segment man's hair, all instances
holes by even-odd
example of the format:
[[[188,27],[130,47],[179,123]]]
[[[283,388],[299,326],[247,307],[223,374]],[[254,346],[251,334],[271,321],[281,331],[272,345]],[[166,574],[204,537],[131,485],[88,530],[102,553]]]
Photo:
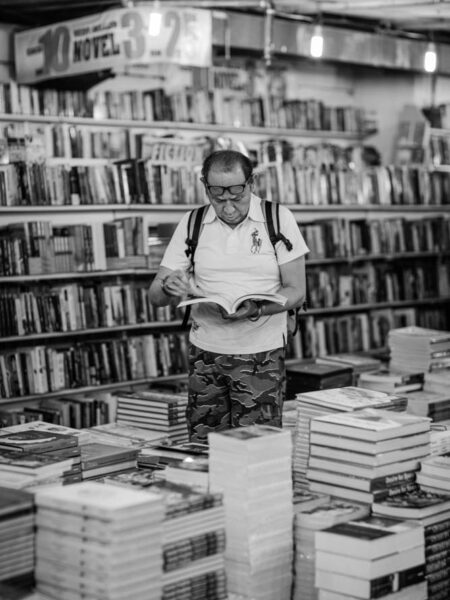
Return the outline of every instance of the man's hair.
[[[210,170],[215,169],[221,169],[226,172],[230,172],[238,165],[240,166],[244,174],[246,181],[250,178],[253,172],[253,167],[252,163],[248,157],[240,152],[233,150],[219,150],[213,152],[204,159],[201,174],[206,182]]]

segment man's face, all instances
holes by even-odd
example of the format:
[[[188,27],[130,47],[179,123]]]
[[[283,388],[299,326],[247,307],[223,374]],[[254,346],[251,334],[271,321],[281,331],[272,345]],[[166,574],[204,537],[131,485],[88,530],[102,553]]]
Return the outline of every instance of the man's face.
[[[224,171],[220,169],[211,169],[208,174],[207,179],[204,183],[207,191],[208,197],[218,217],[223,221],[232,227],[237,225],[244,220],[247,215],[249,209],[251,194],[251,185],[250,181],[246,181],[245,176],[240,166],[236,165],[232,171]],[[218,190],[214,189],[215,186],[232,189]],[[237,185],[236,189],[232,188]]]

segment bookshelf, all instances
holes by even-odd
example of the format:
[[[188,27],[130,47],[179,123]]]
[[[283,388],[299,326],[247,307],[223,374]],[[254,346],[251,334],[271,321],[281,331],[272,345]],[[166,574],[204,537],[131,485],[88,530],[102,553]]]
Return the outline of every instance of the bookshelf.
[[[176,223],[184,211],[205,201],[197,179],[203,155],[223,140],[246,149],[257,164],[257,194],[287,203],[295,215],[312,251],[307,262],[309,305],[291,349],[292,355],[305,358],[340,351],[364,351],[383,347],[388,326],[417,322],[422,325],[437,327],[445,320],[445,305],[450,298],[450,207],[445,198],[421,193],[430,187],[425,173],[410,165],[366,167],[361,160],[361,147],[368,135],[360,109],[328,107],[316,101],[290,102],[267,113],[267,98],[259,100],[257,112],[248,112],[248,103],[241,90],[212,90],[201,100],[207,113],[190,123],[188,92],[166,97],[170,111],[161,113],[159,94],[139,93],[126,110],[106,111],[124,100],[125,91],[117,94],[115,103],[104,93],[91,99],[9,84],[0,86],[0,101],[13,112],[0,114],[5,164],[0,165],[0,231],[15,223],[45,223],[48,244],[65,235],[67,223],[91,229],[92,255],[86,264],[75,263],[75,268],[42,268],[46,260],[31,269],[14,272],[3,267],[9,246],[3,241],[0,281],[3,289],[0,300],[10,318],[0,323],[1,405],[21,404],[49,397],[142,385],[185,375],[186,332],[181,330],[181,316],[172,309],[163,314],[148,306],[145,290],[156,271],[163,243],[154,257],[148,241],[157,224]],[[139,248],[121,257],[107,256],[105,228],[117,228],[119,220],[139,220]],[[32,384],[32,371],[38,368],[43,379],[41,387]],[[181,182],[187,192],[182,203],[174,203]],[[191,179],[170,179],[181,166]],[[401,276],[406,264],[410,281],[410,290]],[[166,179],[156,184],[154,178],[165,171]],[[40,182],[39,193],[32,194],[35,181]]]

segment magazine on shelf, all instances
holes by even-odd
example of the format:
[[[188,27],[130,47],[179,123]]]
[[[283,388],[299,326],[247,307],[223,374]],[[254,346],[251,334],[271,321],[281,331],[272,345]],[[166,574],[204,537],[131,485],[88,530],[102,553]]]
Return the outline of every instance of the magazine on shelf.
[[[205,303],[209,303],[216,304],[223,308],[229,315],[234,314],[242,303],[247,300],[261,301],[274,302],[283,306],[286,304],[287,298],[280,294],[250,293],[241,296],[230,302],[228,299],[218,295],[204,296],[200,296],[187,299],[180,302],[177,307],[181,308],[190,305]]]

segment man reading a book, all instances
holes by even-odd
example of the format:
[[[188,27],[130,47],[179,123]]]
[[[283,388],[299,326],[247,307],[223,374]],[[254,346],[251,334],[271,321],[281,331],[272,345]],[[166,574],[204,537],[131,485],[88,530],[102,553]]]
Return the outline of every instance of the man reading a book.
[[[203,163],[201,180],[210,205],[203,219],[195,254],[194,269],[186,252],[189,213],[183,216],[170,241],[157,274],[150,287],[150,299],[156,306],[175,304],[189,296],[221,296],[231,301],[246,294],[281,294],[286,300],[284,304],[247,299],[230,315],[214,303],[200,303],[192,306],[192,322],[189,339],[189,398],[187,415],[191,441],[206,442],[209,432],[257,423],[281,426],[283,401],[285,392],[285,352],[288,330],[288,310],[301,306],[305,299],[305,255],[308,249],[293,215],[285,206],[279,206],[280,232],[292,243],[290,249],[280,240],[274,246],[270,240],[260,199],[253,192],[254,183],[253,166],[248,157],[234,150],[219,150],[209,155]]]

